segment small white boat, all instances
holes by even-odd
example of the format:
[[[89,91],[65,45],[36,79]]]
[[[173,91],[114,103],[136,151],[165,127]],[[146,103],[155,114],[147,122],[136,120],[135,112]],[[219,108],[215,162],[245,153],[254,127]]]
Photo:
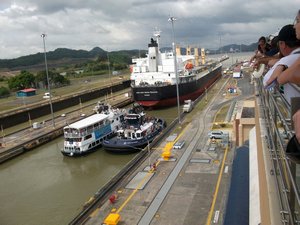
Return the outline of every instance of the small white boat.
[[[80,156],[91,152],[96,150],[102,144],[104,140],[113,136],[114,136],[124,120],[125,110],[113,109],[111,106],[98,103],[94,110],[98,113],[97,114],[92,115],[81,120],[66,126],[63,128],[64,134],[64,147],[61,151],[63,155],[70,156]]]

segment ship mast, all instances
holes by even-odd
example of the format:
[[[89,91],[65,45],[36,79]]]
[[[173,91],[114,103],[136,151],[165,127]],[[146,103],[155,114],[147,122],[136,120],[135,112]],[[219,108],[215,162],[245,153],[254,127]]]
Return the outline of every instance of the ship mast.
[[[159,40],[161,31],[156,27],[154,33],[153,31],[153,35],[156,39],[156,41],[158,45],[158,51],[160,48]]]

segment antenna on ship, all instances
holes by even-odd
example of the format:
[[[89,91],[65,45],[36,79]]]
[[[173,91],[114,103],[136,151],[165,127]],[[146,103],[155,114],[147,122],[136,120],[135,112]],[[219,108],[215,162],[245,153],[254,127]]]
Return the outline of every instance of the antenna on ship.
[[[156,39],[158,46],[158,50],[160,45],[159,44],[159,40],[161,31],[156,27],[155,28],[155,32],[154,30],[153,35]]]
[[[178,116],[178,121],[180,125],[181,123],[180,108],[179,93],[179,89],[178,85],[179,81],[178,76],[177,66],[176,49],[175,42],[174,25],[174,21],[176,21],[176,18],[170,16],[168,20],[168,21],[172,23],[173,42],[172,45],[173,49],[174,65],[174,69],[176,80],[176,86],[177,100]]]

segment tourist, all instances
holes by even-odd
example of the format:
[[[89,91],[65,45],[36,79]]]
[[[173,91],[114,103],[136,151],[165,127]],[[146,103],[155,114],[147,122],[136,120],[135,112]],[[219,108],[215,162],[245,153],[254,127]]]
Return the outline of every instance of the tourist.
[[[263,36],[259,38],[257,50],[255,51],[255,55],[251,57],[250,62],[252,62],[255,60],[253,59],[258,59],[264,56],[265,56],[266,52],[268,52],[270,50],[270,46],[267,42],[265,37]]]
[[[267,56],[271,57],[279,53],[278,40],[278,36],[275,36],[274,38],[273,36],[270,42],[270,47],[269,52],[268,50],[265,54],[265,56]]]
[[[278,36],[276,36],[272,38],[271,43],[271,47],[269,51],[265,53],[265,56],[263,57],[258,58],[254,64],[254,67],[258,67],[261,65],[259,64],[264,64],[270,68],[275,65],[275,64],[279,59],[283,57],[280,53],[279,51],[278,44]]]
[[[294,63],[291,64],[287,69],[282,72],[278,74],[277,79],[278,84],[282,85],[286,85],[290,83],[292,83],[299,86],[300,84],[300,56],[298,56]],[[299,148],[300,138],[300,110],[299,108],[293,116],[293,123],[294,127],[295,135],[289,142],[288,146],[292,146],[294,149],[297,145]],[[296,39],[300,40],[300,10],[298,10],[293,27],[295,31]],[[295,56],[296,55],[300,55],[300,52],[298,47],[298,50],[294,51]],[[272,82],[271,78],[268,82],[268,83]],[[296,143],[298,144],[293,145],[292,142]],[[287,153],[288,151],[290,149],[287,149]],[[299,93],[298,91],[298,95],[299,97]],[[293,150],[296,151],[298,150]]]
[[[279,75],[277,79],[278,83],[281,84],[292,83],[300,85],[300,58],[298,59],[297,59],[295,63],[292,65],[286,70]],[[295,19],[294,26],[294,27],[296,34],[297,39],[300,40],[300,10],[299,10]]]
[[[272,87],[272,86],[277,84],[277,78],[281,73],[295,62],[300,56],[298,53],[300,50],[300,40],[297,40],[295,30],[292,24],[283,27],[280,31],[278,35],[278,43],[280,52],[284,57],[279,60],[266,74],[264,78],[264,86],[268,88]],[[284,85],[284,95],[287,101],[290,103],[292,97],[300,97],[298,91],[290,84],[288,83]]]

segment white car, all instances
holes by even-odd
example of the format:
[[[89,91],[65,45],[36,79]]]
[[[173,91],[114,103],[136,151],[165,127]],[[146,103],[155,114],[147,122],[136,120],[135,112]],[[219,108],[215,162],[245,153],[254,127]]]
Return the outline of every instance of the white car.
[[[48,92],[46,92],[43,96],[44,99],[49,99],[50,97],[50,93]],[[51,96],[52,98],[52,95]]]
[[[225,133],[222,131],[216,130],[212,130],[214,131],[211,131],[208,133],[208,137],[211,139],[223,139],[226,134],[227,133]]]
[[[180,141],[176,142],[173,146],[174,149],[180,149],[184,146],[185,142],[186,141]]]

